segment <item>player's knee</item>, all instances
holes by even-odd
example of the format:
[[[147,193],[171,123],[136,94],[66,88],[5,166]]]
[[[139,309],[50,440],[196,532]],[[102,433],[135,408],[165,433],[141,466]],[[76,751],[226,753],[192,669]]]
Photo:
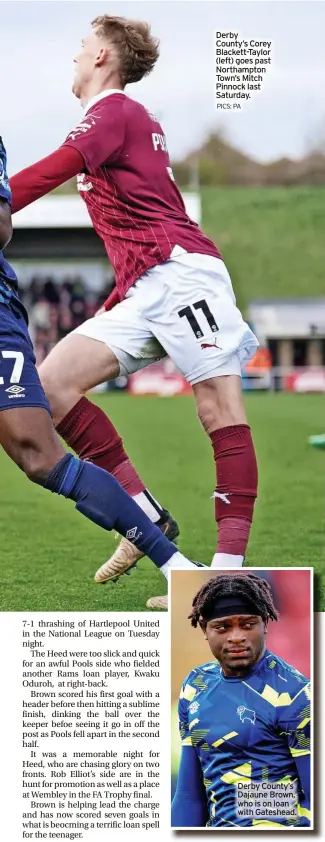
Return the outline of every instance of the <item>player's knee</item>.
[[[46,452],[41,449],[36,443],[29,439],[25,439],[16,444],[14,457],[17,464],[31,482],[43,485],[52,467],[52,461],[47,456]]]
[[[24,469],[25,474],[30,481],[36,484],[43,485],[45,482],[50,471],[46,461],[38,456],[31,456],[25,460]]]
[[[215,401],[208,397],[207,397],[199,402],[197,406],[197,411],[199,419],[204,429],[208,434],[214,431],[218,427],[220,426],[218,415],[218,409]]]
[[[233,425],[246,423],[245,417],[241,409],[226,402],[221,402],[217,400],[217,396],[207,395],[198,404],[197,408],[198,416],[205,431],[209,434],[224,427],[232,427]]]
[[[10,456],[17,465],[25,474],[30,481],[39,484],[43,484],[51,470],[64,453],[63,448],[61,454],[61,446],[53,430],[53,436],[51,435],[52,429],[52,424],[50,434],[42,437],[23,430],[13,431],[11,441]]]
[[[242,413],[238,412],[235,407],[220,406],[217,401],[205,400],[199,404],[197,409],[199,419],[205,431],[210,434],[218,429],[230,426],[246,423]]]
[[[203,382],[196,391],[197,406],[198,416],[206,432],[210,434],[216,430],[224,427],[247,423],[245,412],[240,392],[239,397],[236,392],[225,388],[219,389],[215,381]]]

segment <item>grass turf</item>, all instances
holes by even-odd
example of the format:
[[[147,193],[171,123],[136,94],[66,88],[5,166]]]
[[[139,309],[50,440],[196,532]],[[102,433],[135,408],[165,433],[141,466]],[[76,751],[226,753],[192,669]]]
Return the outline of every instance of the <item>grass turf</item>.
[[[234,285],[238,306],[246,313],[249,302],[255,299],[320,296],[324,295],[323,190],[317,187],[282,187],[266,188],[254,187],[246,188],[234,187],[206,188],[201,191],[202,207],[202,222],[204,230],[217,244],[221,251]]]
[[[166,592],[165,580],[148,559],[141,560],[138,570],[114,584],[94,585],[93,574],[115,547],[113,536],[96,527],[75,512],[73,504],[30,484],[2,451],[0,457],[1,484],[0,501],[1,527],[0,611],[83,611],[144,610],[148,596]],[[259,496],[247,559],[248,566],[313,566],[320,575],[324,566],[323,499],[323,453],[307,444],[308,435],[323,430],[323,397],[287,394],[247,395],[246,403],[256,445],[260,470]],[[181,527],[180,548],[188,556],[209,564],[215,548],[214,504],[211,498],[214,485],[214,467],[209,442],[199,427],[192,398],[134,398],[121,394],[97,397],[98,403],[109,413],[121,432],[130,455],[152,492],[178,519]],[[325,606],[319,575],[316,589],[318,610]]]

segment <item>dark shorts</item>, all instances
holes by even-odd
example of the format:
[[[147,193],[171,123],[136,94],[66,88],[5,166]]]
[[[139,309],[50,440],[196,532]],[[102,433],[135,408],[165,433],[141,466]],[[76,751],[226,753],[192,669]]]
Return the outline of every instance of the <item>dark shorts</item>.
[[[51,414],[50,406],[44,392],[36,369],[34,352],[23,310],[19,304],[9,305],[0,303],[0,411],[13,408],[34,407],[44,408]]]

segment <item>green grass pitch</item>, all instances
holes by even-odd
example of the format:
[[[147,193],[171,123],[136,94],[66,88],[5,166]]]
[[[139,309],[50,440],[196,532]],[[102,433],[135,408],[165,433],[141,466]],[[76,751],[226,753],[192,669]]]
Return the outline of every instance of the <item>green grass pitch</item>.
[[[202,221],[205,232],[218,244],[232,279],[239,308],[246,314],[249,302],[257,298],[285,298],[319,296],[324,295],[323,192],[322,187],[285,187],[263,188],[220,187],[202,189]]]
[[[0,611],[96,611],[143,610],[148,597],[166,592],[165,580],[148,559],[141,560],[136,571],[116,584],[94,585],[93,574],[115,547],[114,536],[93,525],[76,512],[72,502],[56,497],[31,484],[10,461],[2,451],[0,457],[1,484],[0,499],[1,532]],[[317,608],[325,607],[321,591],[320,575],[324,566],[323,502],[324,453],[307,445],[308,435],[323,431],[323,397],[291,394],[256,394],[245,397],[257,450],[260,472],[259,496],[247,559],[248,566],[313,566],[317,572]],[[124,437],[125,446],[151,491],[177,518],[181,528],[180,549],[191,558],[209,564],[215,548],[214,502],[211,498],[214,486],[214,467],[210,445],[196,419],[192,398],[136,398],[120,394],[102,396],[95,399],[110,415]]]

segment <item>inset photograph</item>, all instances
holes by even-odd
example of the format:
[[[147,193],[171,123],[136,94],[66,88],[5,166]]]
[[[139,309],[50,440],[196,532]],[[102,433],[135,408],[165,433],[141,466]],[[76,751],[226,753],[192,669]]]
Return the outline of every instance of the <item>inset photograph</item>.
[[[173,828],[264,829],[313,829],[311,742],[311,692],[313,641],[313,570],[309,568],[222,570],[172,571],[170,583],[171,605],[171,661],[172,725],[171,753],[172,799],[171,824]]]

